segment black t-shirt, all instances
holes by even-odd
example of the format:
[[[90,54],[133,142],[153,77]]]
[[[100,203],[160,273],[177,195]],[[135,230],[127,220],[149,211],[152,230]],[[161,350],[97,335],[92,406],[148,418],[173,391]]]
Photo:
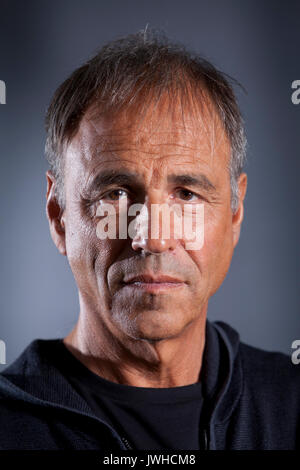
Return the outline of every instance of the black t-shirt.
[[[75,389],[86,401],[93,410],[96,416],[107,422],[122,436],[126,438],[137,449],[162,449],[195,450],[200,448],[199,438],[200,418],[203,400],[201,390],[201,382],[185,386],[166,388],[151,388],[130,386],[116,383],[103,378],[92,372],[69,351],[61,340],[59,344],[61,345],[60,360],[60,368],[67,379]]]

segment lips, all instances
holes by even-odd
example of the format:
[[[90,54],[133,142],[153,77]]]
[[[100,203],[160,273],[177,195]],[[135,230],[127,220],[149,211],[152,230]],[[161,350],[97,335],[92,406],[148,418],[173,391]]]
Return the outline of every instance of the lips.
[[[142,283],[153,284],[172,283],[177,284],[182,283],[184,282],[180,279],[172,276],[159,274],[159,275],[144,274],[140,274],[140,275],[130,277],[126,280],[124,282],[125,284]]]

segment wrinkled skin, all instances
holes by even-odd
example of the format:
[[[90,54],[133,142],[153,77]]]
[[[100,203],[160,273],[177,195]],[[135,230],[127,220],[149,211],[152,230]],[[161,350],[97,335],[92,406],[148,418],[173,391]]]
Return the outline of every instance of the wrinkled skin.
[[[61,254],[66,255],[78,286],[80,305],[80,312],[77,324],[64,341],[69,350],[93,372],[114,382],[143,387],[171,387],[191,384],[199,381],[205,337],[205,326],[208,301],[223,282],[230,265],[234,249],[239,239],[247,181],[245,172],[239,178],[239,208],[233,215],[231,208],[231,193],[228,169],[230,146],[216,115],[202,111],[186,113],[183,120],[180,106],[174,107],[172,116],[165,100],[161,100],[159,106],[150,108],[141,121],[133,111],[123,112],[114,118],[99,116],[90,108],[83,117],[78,130],[67,149],[65,157],[65,209],[61,211],[54,196],[55,179],[48,170],[47,211],[52,238]],[[198,250],[188,250],[184,239],[168,238],[136,238],[100,240],[96,234],[97,217],[96,210],[101,201],[108,202],[118,209],[120,199],[128,205],[138,202],[150,209],[152,203],[204,204],[204,246]],[[123,280],[140,273],[164,274],[179,278],[182,283],[177,287],[155,292],[148,292],[122,285]],[[120,173],[125,170],[136,174],[129,187],[117,184],[91,189],[93,178],[107,170],[113,170]],[[201,175],[202,185],[194,186],[171,183],[166,180],[169,174]]]

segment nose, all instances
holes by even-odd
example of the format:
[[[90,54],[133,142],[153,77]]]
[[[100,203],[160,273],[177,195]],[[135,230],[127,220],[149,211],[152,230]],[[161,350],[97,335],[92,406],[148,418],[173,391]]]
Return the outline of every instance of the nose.
[[[172,219],[172,213],[170,213],[170,217],[166,216],[167,204],[163,210],[163,202],[159,203],[155,203],[155,209],[150,201],[143,205],[141,218],[142,227],[140,227],[132,241],[132,249],[136,251],[143,251],[144,253],[157,254],[169,251],[174,251],[177,245],[178,240],[174,238]]]
[[[142,238],[138,239],[140,240],[133,240],[132,245],[133,250],[138,251],[142,251],[145,253],[153,254],[157,254],[162,253],[166,251],[172,251],[174,250],[176,245],[169,240],[161,239],[163,238],[156,239],[146,238],[148,239]]]

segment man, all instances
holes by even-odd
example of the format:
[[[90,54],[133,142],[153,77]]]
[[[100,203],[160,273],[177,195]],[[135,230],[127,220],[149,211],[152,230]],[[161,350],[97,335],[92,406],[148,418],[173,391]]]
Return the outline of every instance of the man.
[[[232,88],[226,77],[209,63],[151,32],[141,32],[107,44],[98,54],[77,70],[58,88],[48,110],[46,154],[51,167],[47,174],[47,215],[52,238],[59,252],[67,257],[78,287],[80,311],[76,325],[65,338],[33,341],[13,364],[1,374],[1,449],[275,449],[294,449],[299,445],[300,373],[287,356],[263,351],[240,343],[238,334],[223,322],[212,323],[207,320],[208,301],[224,281],[240,235],[248,176],[243,171],[246,144],[242,120]],[[164,207],[184,212],[184,218],[178,220],[170,209],[169,219],[162,210],[156,218],[151,209]],[[177,235],[186,221],[190,223],[199,245],[189,245],[190,239],[184,231]],[[123,222],[133,235],[120,236]],[[111,232],[105,234],[104,225],[110,226]],[[167,225],[171,235],[163,234]],[[140,212],[131,210],[136,203]]]

